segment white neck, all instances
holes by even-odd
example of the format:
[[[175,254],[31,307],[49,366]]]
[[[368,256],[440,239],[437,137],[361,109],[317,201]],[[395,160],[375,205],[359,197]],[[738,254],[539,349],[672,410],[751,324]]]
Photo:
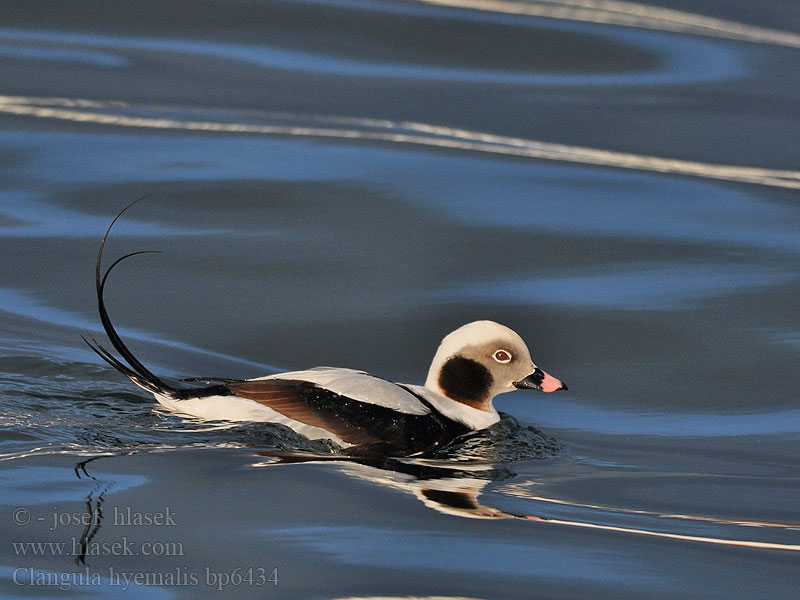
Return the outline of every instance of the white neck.
[[[418,394],[433,405],[435,409],[445,416],[461,423],[474,430],[487,428],[500,420],[499,414],[489,401],[487,410],[477,409],[447,397],[440,393],[437,388],[431,388],[427,386],[407,385],[406,387]]]

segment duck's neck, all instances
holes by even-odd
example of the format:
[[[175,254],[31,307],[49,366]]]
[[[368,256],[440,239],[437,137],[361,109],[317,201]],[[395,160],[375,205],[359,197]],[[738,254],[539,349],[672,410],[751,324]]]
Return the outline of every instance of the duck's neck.
[[[438,412],[451,419],[461,423],[474,430],[480,430],[492,425],[500,420],[499,416],[490,399],[482,408],[476,408],[464,403],[445,396],[438,387],[431,388],[427,384],[423,386],[415,386],[415,391],[424,397]]]

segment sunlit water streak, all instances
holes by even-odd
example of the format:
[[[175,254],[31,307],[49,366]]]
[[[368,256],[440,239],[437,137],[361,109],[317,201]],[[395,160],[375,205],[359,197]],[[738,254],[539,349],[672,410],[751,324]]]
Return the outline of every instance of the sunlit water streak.
[[[343,139],[407,144],[536,159],[541,159],[699,177],[793,189],[800,189],[800,171],[714,164],[566,145],[414,122],[328,117],[317,115],[300,116],[265,112],[262,118],[278,121],[268,124],[181,119],[173,116],[176,109],[158,109],[162,116],[138,116],[129,113],[146,108],[134,104],[77,99],[12,96],[0,96],[0,112],[39,118],[121,127],[234,134],[249,134]],[[278,122],[288,119],[296,121],[300,119],[312,123],[303,125]]]
[[[725,546],[745,547],[756,549],[784,550],[796,552],[800,551],[800,545],[720,538],[673,533],[592,523],[588,522],[546,518],[535,516],[528,516],[529,520],[565,526],[645,536],[682,541],[704,543]]]
[[[537,486],[536,482],[527,481],[518,484],[512,483],[506,484],[504,493],[529,500],[551,504],[603,512],[650,516],[666,519],[675,519],[745,527],[786,529],[800,531],[800,523],[783,523],[747,520],[675,513],[666,513],[643,509],[636,509],[583,502],[572,501],[561,498],[543,496],[530,492]],[[735,476],[718,476],[702,475],[706,477],[715,477],[730,478]],[[661,473],[661,476],[672,477],[677,475]],[[774,482],[775,478],[770,476],[769,481]],[[687,474],[677,474],[678,478]],[[743,478],[753,480],[752,476]]]
[[[713,37],[796,48],[800,48],[800,34],[768,28],[754,26],[692,13],[638,3],[612,0],[531,0],[523,1],[501,0],[415,0],[420,3],[477,11],[491,12],[611,25],[616,25]]]

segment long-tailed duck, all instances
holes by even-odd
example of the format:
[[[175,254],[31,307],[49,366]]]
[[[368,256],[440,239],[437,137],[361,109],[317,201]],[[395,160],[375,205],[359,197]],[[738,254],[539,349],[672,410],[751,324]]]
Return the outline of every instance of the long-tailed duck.
[[[500,420],[492,401],[496,395],[519,389],[535,389],[547,392],[568,389],[564,383],[540,369],[533,361],[524,340],[511,329],[492,321],[479,321],[468,323],[445,336],[434,356],[424,386],[394,383],[361,371],[343,368],[321,367],[243,380],[211,378],[204,387],[190,387],[167,383],[144,366],[125,345],[112,324],[105,307],[103,292],[110,272],[122,261],[141,252],[131,253],[118,259],[101,275],[102,252],[112,227],[130,205],[114,218],[102,239],[96,260],[96,289],[100,318],[109,339],[122,358],[116,357],[91,336],[84,339],[99,356],[139,386],[152,393],[161,405],[175,412],[211,420],[278,422],[311,439],[329,439],[354,452],[378,452],[407,455],[429,451],[465,433],[486,428]]]

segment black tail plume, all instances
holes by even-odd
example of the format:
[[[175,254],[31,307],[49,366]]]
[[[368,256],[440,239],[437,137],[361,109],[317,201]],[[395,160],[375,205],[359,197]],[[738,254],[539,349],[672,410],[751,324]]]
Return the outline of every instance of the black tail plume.
[[[91,335],[87,338],[82,336],[87,345],[105,361],[141,387],[149,391],[166,395],[176,395],[182,391],[166,383],[148,369],[135,357],[122,340],[115,329],[107,313],[103,295],[106,282],[112,270],[122,261],[134,256],[147,253],[159,253],[155,251],[140,251],[131,253],[118,258],[102,275],[102,256],[105,244],[112,228],[118,219],[130,208],[143,198],[139,198],[125,207],[117,214],[108,227],[102,239],[98,250],[96,262],[96,291],[100,318],[104,329],[113,346],[120,354],[124,362],[115,357],[106,349]]]

